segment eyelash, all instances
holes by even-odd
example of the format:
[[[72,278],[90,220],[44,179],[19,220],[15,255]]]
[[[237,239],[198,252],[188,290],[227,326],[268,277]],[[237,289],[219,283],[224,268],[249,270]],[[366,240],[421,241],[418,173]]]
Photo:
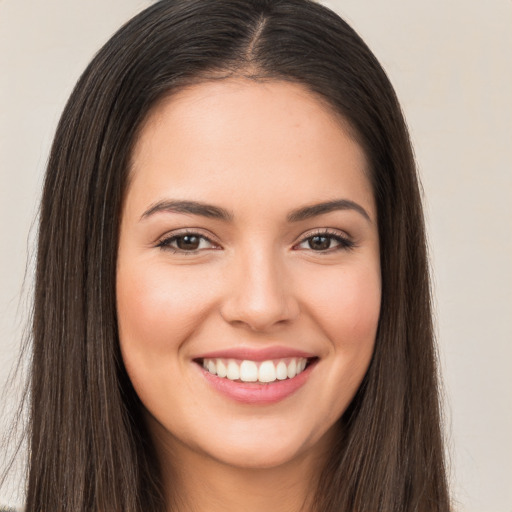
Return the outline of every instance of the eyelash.
[[[316,250],[309,248],[312,252],[323,254],[335,252],[342,250],[352,250],[356,246],[355,242],[337,232],[326,229],[320,229],[315,232],[310,234],[302,239],[294,248],[303,244],[316,237],[324,237],[333,240],[339,244],[337,247],[330,247],[325,250]],[[187,255],[193,255],[198,253],[201,249],[197,249],[189,251],[170,246],[172,243],[186,236],[192,236],[208,242],[215,245],[215,243],[209,238],[195,231],[184,231],[161,240],[157,243],[156,247],[173,253],[177,253]]]
[[[310,250],[316,253],[323,253],[323,254],[335,252],[343,250],[351,250],[355,248],[355,242],[347,237],[340,234],[339,232],[327,229],[319,229],[314,232],[309,234],[305,237],[297,244],[293,247],[299,246],[308,241],[316,237],[324,237],[333,240],[339,244],[337,247],[330,247],[325,250],[315,250],[310,248]]]

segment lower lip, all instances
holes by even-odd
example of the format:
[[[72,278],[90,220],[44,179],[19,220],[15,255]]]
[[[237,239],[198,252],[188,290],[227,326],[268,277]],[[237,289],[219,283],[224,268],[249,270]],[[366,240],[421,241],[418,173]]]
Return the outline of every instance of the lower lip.
[[[270,404],[279,402],[290,396],[300,389],[307,381],[317,361],[315,360],[302,372],[293,378],[280,381],[278,380],[268,384],[256,383],[248,383],[230,380],[226,378],[222,378],[212,374],[203,368],[199,367],[204,377],[210,385],[222,394],[235,401],[248,404]]]

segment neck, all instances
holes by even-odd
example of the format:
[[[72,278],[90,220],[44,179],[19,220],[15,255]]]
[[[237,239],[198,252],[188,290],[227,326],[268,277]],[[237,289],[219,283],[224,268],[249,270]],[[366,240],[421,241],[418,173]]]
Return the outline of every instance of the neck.
[[[232,466],[209,456],[192,450],[176,440],[170,445],[168,438],[165,443],[160,443],[154,437],[160,457],[163,481],[168,504],[167,512],[252,512],[275,510],[282,512],[313,512],[313,500],[321,468],[327,455],[318,456],[318,452],[301,454],[292,460],[276,467],[256,468]]]
[[[284,512],[311,511],[308,497],[312,491],[310,484],[311,475],[303,461],[291,470],[286,468],[244,469],[237,468],[213,461],[209,464],[201,460],[201,468],[194,465],[188,465],[180,468],[179,477],[172,482],[166,481],[166,486],[170,491],[171,485],[175,488],[172,494],[177,493],[181,499],[178,508],[174,507],[171,512],[238,512],[242,510],[246,512],[259,512],[267,510],[278,510]]]

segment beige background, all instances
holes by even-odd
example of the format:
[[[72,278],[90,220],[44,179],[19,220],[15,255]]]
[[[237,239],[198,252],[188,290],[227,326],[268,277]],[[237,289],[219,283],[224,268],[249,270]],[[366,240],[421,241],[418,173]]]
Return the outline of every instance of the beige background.
[[[324,2],[345,17],[370,45],[391,77],[409,122],[425,190],[433,263],[439,339],[447,406],[447,433],[456,510],[468,512],[512,512],[512,124],[512,2],[508,0],[385,0],[333,0]],[[31,232],[49,145],[61,110],[75,82],[93,54],[121,23],[149,4],[149,0],[47,0],[43,3],[26,0],[0,0],[0,384],[5,382],[17,352],[32,281],[32,268],[29,264],[23,293],[22,284],[35,229]],[[0,491],[0,503],[21,501],[11,489]],[[5,430],[9,399],[2,398],[0,430]]]

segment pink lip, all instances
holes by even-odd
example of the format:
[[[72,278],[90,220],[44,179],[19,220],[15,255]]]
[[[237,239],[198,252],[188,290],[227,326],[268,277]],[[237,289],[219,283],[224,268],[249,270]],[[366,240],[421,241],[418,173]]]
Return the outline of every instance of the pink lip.
[[[277,359],[292,358],[305,358],[309,359],[317,356],[315,354],[302,351],[299,351],[289,347],[278,346],[254,349],[239,347],[209,352],[204,354],[199,355],[193,359],[213,359],[217,358],[243,360],[261,361]]]
[[[198,365],[197,366],[208,383],[216,390],[227,397],[238,402],[255,405],[263,405],[276,403],[290,396],[300,389],[307,381],[316,365],[317,359],[309,364],[303,372],[293,378],[266,384],[260,383],[247,383],[239,381],[234,381],[214,375]]]

